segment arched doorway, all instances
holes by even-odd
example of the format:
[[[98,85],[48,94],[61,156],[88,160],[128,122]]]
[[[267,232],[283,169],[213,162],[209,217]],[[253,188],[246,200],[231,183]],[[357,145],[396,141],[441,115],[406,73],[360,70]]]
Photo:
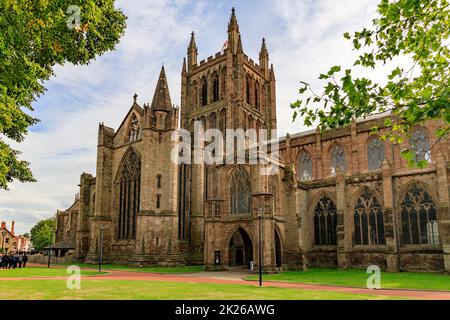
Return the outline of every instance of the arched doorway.
[[[229,244],[228,258],[228,262],[229,266],[240,266],[248,268],[250,267],[250,263],[253,259],[253,248],[251,240],[249,236],[246,231],[239,227],[234,233],[231,238]]]
[[[277,231],[277,230],[274,231],[275,237],[275,263],[277,268],[281,268],[282,264],[282,260],[281,245],[281,240]]]

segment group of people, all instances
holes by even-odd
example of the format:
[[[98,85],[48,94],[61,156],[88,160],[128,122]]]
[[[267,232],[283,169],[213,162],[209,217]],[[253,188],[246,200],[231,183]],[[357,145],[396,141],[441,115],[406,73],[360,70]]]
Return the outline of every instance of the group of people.
[[[2,269],[21,268],[25,268],[28,261],[28,257],[27,257],[26,253],[12,253],[6,254],[0,253],[0,268]]]

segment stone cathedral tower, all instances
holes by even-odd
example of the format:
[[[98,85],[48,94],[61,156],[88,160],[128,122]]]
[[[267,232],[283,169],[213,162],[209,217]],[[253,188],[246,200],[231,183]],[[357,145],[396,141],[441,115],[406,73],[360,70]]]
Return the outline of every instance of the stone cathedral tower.
[[[187,52],[187,59],[183,60],[181,91],[181,127],[193,132],[195,121],[201,121],[204,129],[219,129],[225,137],[226,129],[254,129],[259,133],[259,129],[276,130],[276,106],[274,69],[269,63],[269,56],[265,40],[263,38],[259,55],[259,63],[255,62],[244,53],[242,39],[234,8],[228,26],[228,39],[222,51],[198,63],[198,50],[194,33],[192,33]],[[180,208],[179,212],[180,232],[180,239],[188,239],[191,257],[196,256],[198,261],[208,260],[215,253],[208,245],[215,235],[210,233],[208,214],[215,210],[217,215],[230,209],[228,205],[228,179],[237,166],[225,166],[198,164],[182,165],[180,169]],[[247,165],[244,173],[254,176],[257,169]]]

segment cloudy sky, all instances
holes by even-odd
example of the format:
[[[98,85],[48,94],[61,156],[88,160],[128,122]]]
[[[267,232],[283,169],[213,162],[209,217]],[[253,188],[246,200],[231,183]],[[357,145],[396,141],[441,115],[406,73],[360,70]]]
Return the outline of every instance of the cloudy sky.
[[[182,60],[185,55],[191,31],[195,31],[200,61],[220,51],[227,37],[227,24],[229,20],[231,7],[235,6],[242,36],[244,51],[257,62],[262,37],[266,37],[271,61],[274,65],[277,82],[277,102],[279,135],[305,130],[301,122],[292,123],[289,104],[296,100],[300,79],[318,86],[317,76],[337,63],[350,68],[356,55],[342,35],[346,31],[356,31],[371,24],[371,20],[375,17],[378,0],[264,0],[216,1],[162,0],[117,0],[117,7],[121,8],[128,18],[128,27],[115,52],[109,52],[87,66],[64,65],[56,68],[56,76],[46,83],[48,90],[34,105],[34,115],[42,121],[32,128],[26,140],[16,147],[23,152],[23,158],[31,162],[31,167],[38,182],[30,184],[13,183],[8,191],[0,191],[0,220],[16,220],[16,233],[26,233],[38,220],[53,216],[57,209],[64,209],[72,204],[81,172],[95,173],[96,150],[98,123],[103,122],[109,126],[117,128],[130,107],[134,93],[138,94],[138,102],[142,104],[151,101],[161,65],[165,65],[171,94],[172,102],[179,105]]]

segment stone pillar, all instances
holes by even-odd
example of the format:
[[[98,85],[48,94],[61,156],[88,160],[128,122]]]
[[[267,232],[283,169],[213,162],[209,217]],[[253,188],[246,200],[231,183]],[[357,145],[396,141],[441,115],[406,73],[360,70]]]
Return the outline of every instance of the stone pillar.
[[[273,195],[267,192],[268,186],[268,175],[264,174],[264,170],[268,167],[261,164],[253,167],[255,170],[254,174],[256,178],[256,191],[253,195],[253,202],[252,200],[253,210],[253,246],[255,262],[255,268],[259,268],[259,260],[260,251],[262,251],[262,260],[263,272],[268,273],[273,273],[276,271],[275,252],[275,231],[273,209],[271,204],[273,204]],[[260,238],[262,238],[262,250],[260,250],[261,243]],[[259,215],[262,214],[262,221],[260,221]]]
[[[383,211],[384,219],[386,250],[386,266],[388,271],[394,272],[399,271],[399,249],[398,244],[397,221],[394,209],[393,189],[392,182],[392,168],[389,162],[385,159],[382,163],[382,177],[384,212]]]
[[[356,120],[353,120],[351,124],[351,159],[350,159],[352,164],[351,173],[356,173],[361,172],[361,166],[360,162],[358,158],[358,148],[357,131],[357,127]]]
[[[93,178],[91,174],[83,173],[80,178],[80,189],[79,212],[79,216],[77,229],[76,242],[76,259],[84,259],[86,256],[90,248],[90,228],[89,223],[92,216],[90,212],[90,208],[91,196],[90,198],[91,187],[95,182],[95,178]]]
[[[444,268],[446,272],[450,272],[450,223],[449,200],[448,181],[447,164],[444,156],[441,151],[438,151],[436,159],[437,175],[437,188],[439,199],[439,210],[438,214],[440,242],[442,245],[443,250]]]
[[[338,268],[343,269],[348,268],[348,260],[347,253],[348,245],[348,241],[346,237],[345,230],[345,214],[346,208],[345,185],[345,176],[343,171],[338,167],[336,171],[336,189],[337,223],[336,231],[337,239],[337,252]],[[347,237],[351,237],[351,232]]]
[[[282,264],[283,268],[298,269],[302,267],[303,238],[305,233],[305,229],[301,229],[302,221],[305,221],[306,207],[306,191],[298,188],[297,183],[294,177],[294,166],[293,164],[287,165],[285,169],[282,189],[285,189],[283,200],[285,219],[285,230],[284,239],[280,239],[285,242],[282,245]]]
[[[315,135],[316,139],[315,152],[315,162],[313,158],[313,160],[316,164],[316,171],[314,174],[314,178],[317,179],[322,179],[323,177],[322,156],[322,149],[321,134],[319,126],[318,128],[317,126]]]

